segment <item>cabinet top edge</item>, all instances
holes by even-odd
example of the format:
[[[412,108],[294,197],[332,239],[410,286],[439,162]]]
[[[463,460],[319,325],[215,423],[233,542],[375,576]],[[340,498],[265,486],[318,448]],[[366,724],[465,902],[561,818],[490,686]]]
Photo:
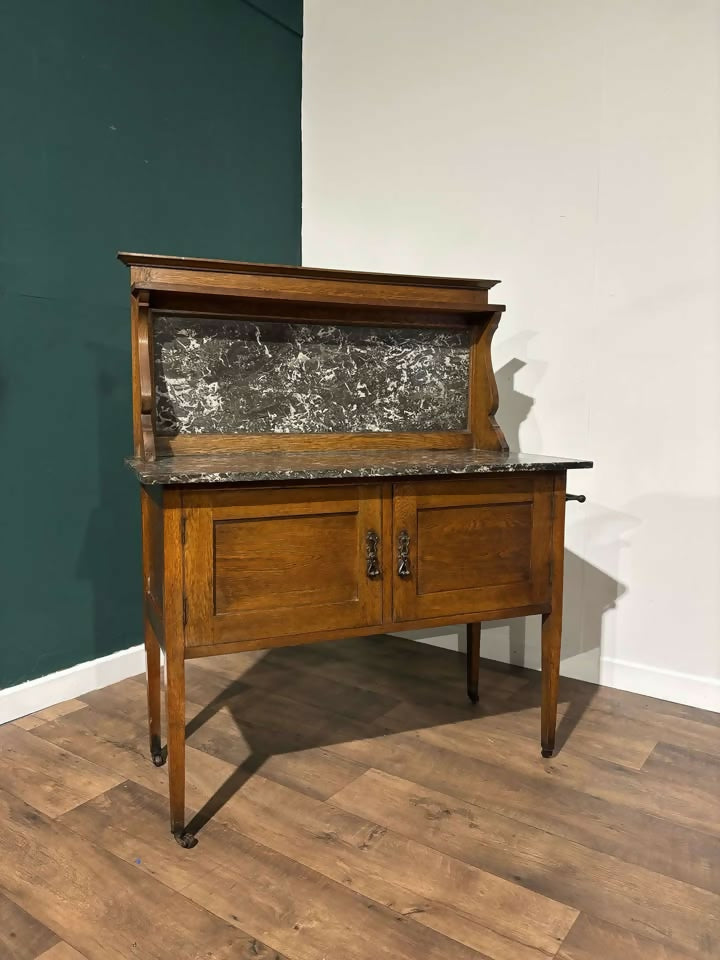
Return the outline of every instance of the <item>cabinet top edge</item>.
[[[381,451],[377,450],[353,451],[346,450],[341,452],[314,452],[220,453],[171,456],[152,461],[130,458],[126,461],[141,483],[148,485],[254,483],[298,481],[456,476],[468,476],[566,470],[593,467],[592,461],[514,453],[498,453],[480,450]]]
[[[218,259],[159,255],[119,251],[116,257],[127,266],[139,266],[224,273],[293,277],[303,279],[349,281],[354,282],[480,290],[489,290],[500,281],[484,279],[354,271],[339,269],[247,262]]]

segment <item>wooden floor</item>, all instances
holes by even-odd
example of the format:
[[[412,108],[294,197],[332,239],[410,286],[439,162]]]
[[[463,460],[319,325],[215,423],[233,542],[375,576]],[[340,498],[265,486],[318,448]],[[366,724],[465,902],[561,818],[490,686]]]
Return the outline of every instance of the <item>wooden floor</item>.
[[[166,768],[153,768],[146,743],[144,678],[134,678],[0,728],[0,960],[195,960],[478,960],[681,960],[720,957],[720,715],[572,681],[563,681],[559,755],[547,762],[539,757],[539,675],[482,661],[480,707],[465,700],[463,656],[383,636],[188,663],[188,798],[200,844],[187,852],[169,836]]]

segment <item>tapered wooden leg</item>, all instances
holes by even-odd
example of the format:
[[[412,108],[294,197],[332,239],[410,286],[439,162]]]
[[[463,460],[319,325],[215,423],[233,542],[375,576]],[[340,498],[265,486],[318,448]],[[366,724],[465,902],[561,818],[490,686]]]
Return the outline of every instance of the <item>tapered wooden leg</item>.
[[[479,701],[479,669],[480,649],[481,623],[467,623],[467,688],[468,696],[472,703],[475,704]]]
[[[161,508],[157,501],[145,487],[141,487],[142,548],[143,566],[144,622],[144,640],[146,656],[146,668],[150,751],[153,762],[156,766],[161,766],[164,762],[161,740],[161,671],[160,646],[147,611],[147,605],[151,600],[151,592],[157,585],[157,578],[161,575],[159,570],[153,568],[153,549],[159,536],[158,523]]]
[[[182,847],[194,846],[195,839],[185,831],[185,672],[183,650],[167,649],[167,707],[169,786],[171,831]]]
[[[564,472],[555,476],[553,495],[553,518],[551,548],[551,611],[543,616],[542,627],[542,688],[541,711],[541,750],[543,758],[552,756],[555,745],[562,625],[563,591],[565,494],[566,476]]]
[[[162,766],[166,760],[162,750],[161,733],[161,666],[160,647],[150,622],[146,617],[144,630],[145,638],[148,711],[150,751],[153,763],[157,766]]]
[[[562,607],[544,616],[542,624],[542,689],[541,712],[541,745],[543,757],[551,757],[554,751],[556,727],[561,640],[562,616]]]
[[[192,847],[196,839],[185,830],[185,657],[182,526],[182,506],[180,493],[175,490],[165,490],[163,497],[164,561],[164,577],[163,604],[166,668],[166,696],[171,833],[182,847]]]

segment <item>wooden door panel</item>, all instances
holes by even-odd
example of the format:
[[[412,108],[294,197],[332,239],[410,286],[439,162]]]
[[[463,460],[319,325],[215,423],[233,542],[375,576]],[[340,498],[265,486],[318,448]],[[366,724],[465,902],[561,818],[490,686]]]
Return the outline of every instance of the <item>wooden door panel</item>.
[[[408,577],[396,576],[393,585],[393,610],[395,620],[402,621],[439,617],[463,619],[463,615],[543,603],[550,597],[550,540],[552,521],[552,476],[519,477],[395,484],[393,500],[393,532],[396,549],[403,530],[408,534]]]
[[[185,564],[186,646],[202,646],[216,643],[239,642],[380,624],[382,619],[382,580],[366,576],[366,537],[369,530],[381,533],[381,502],[379,486],[344,486],[280,490],[201,491],[189,493],[183,502],[186,519]]]
[[[358,600],[357,516],[356,512],[315,516],[293,517],[273,517],[254,520],[226,520],[215,523],[215,615],[248,610],[272,609],[279,606],[300,606]],[[332,576],[328,576],[328,563],[332,563]]]
[[[418,594],[428,594],[472,588],[480,584],[490,586],[527,581],[530,576],[533,503],[499,503],[483,505],[422,509],[418,509]]]

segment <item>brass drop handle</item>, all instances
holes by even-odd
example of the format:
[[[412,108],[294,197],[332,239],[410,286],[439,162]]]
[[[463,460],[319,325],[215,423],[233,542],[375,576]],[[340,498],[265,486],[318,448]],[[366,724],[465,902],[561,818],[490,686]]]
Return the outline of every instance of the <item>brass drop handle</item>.
[[[409,578],[411,574],[409,557],[410,537],[406,530],[402,530],[399,534],[398,539],[398,567],[397,572],[399,577],[405,578]]]
[[[378,553],[379,537],[374,530],[369,530],[366,535],[366,567],[367,577],[371,579],[379,577],[381,573],[378,561]]]

